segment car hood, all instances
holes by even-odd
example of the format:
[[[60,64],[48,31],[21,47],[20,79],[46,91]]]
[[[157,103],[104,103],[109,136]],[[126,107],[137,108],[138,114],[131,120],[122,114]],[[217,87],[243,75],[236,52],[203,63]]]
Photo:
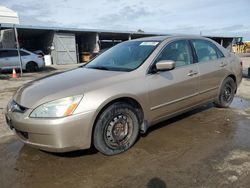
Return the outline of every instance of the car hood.
[[[123,80],[122,76],[129,73],[127,72],[122,72],[99,70],[95,69],[83,68],[79,68],[61,73],[57,73],[34,81],[28,83],[19,88],[15,94],[13,98],[18,104],[24,107],[29,108],[34,108],[44,103],[54,100],[70,96],[79,95],[83,94],[88,91],[97,89],[103,87],[108,84],[111,84],[115,82],[119,82]]]

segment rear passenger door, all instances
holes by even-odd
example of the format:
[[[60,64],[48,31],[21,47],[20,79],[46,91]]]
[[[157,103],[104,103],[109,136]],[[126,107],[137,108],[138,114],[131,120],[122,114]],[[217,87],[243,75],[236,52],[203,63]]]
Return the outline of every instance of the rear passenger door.
[[[12,49],[14,50],[9,50],[8,53],[8,65],[13,68],[13,67],[17,68],[19,65],[19,60],[18,53],[16,49]]]
[[[222,81],[222,80],[226,74],[226,69],[228,65],[228,63],[223,53],[219,50],[217,46],[208,40],[196,39],[191,41],[196,55],[196,59],[199,71],[200,76],[199,79],[199,85],[198,85],[200,96],[199,94],[198,102],[200,102],[210,100],[216,97],[217,96],[219,87]]]
[[[156,62],[163,60],[171,60],[175,61],[176,65],[175,69],[167,71],[161,71],[156,73],[152,73],[147,75],[147,82],[149,85],[149,95],[150,107],[151,113],[150,113],[152,121],[156,122],[179,111],[182,111],[196,104],[197,91],[198,81],[198,70],[197,65],[193,63],[193,58],[191,49],[188,40],[178,40],[170,43],[165,46],[156,59],[153,65],[152,70],[154,67]]]

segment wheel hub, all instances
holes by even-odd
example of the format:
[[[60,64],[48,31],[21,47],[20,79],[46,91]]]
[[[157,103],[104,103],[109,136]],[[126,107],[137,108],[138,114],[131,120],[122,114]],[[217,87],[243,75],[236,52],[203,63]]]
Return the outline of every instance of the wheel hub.
[[[131,120],[128,116],[124,115],[117,115],[119,116],[115,116],[108,124],[106,131],[106,136],[105,134],[106,140],[109,144],[110,145],[115,146],[124,144],[127,142],[131,135],[130,134],[131,130],[130,129],[131,123],[132,125]]]
[[[115,123],[113,130],[113,135],[119,140],[125,139],[123,138],[127,135],[128,131],[127,132],[128,127],[127,129],[128,126],[126,122],[120,122],[116,124]]]
[[[223,96],[225,101],[227,102],[231,100],[232,91],[230,86],[227,86],[224,91],[224,96]]]

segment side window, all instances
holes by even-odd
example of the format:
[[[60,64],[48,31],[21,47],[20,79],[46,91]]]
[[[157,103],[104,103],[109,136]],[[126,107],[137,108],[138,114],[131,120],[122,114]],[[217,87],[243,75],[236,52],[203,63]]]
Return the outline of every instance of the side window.
[[[23,56],[27,56],[31,54],[26,53],[28,52],[20,51],[20,55]]]
[[[9,56],[6,55],[8,55],[8,51],[6,50],[1,50],[0,53],[0,58],[4,58]]]
[[[13,57],[18,56],[17,50],[7,50],[5,54],[6,57]]]
[[[157,59],[156,62],[163,60],[171,60],[175,61],[177,67],[188,65],[192,63],[193,61],[191,50],[189,45],[188,41],[184,40],[180,40],[171,43],[166,46],[160,54]]]
[[[194,47],[198,58],[198,62],[205,62],[218,59],[219,58],[224,57],[224,55],[218,50],[214,44],[208,41],[202,40],[192,40],[192,43]]]

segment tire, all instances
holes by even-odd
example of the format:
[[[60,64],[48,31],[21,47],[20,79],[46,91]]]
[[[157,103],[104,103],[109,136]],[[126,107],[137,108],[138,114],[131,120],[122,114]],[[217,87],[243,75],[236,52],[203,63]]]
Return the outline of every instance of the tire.
[[[37,64],[38,63],[32,62],[28,62],[26,66],[26,71],[29,72],[35,72],[39,70],[39,68]]]
[[[231,77],[227,77],[223,82],[221,86],[219,95],[216,101],[214,102],[217,107],[224,108],[228,108],[232,102],[235,94],[236,93],[236,89],[237,87],[235,82]]]
[[[125,103],[118,102],[111,105],[104,110],[98,118],[94,129],[93,138],[93,142],[96,149],[102,153],[106,155],[113,155],[121,153],[129,149],[136,142],[139,132],[139,119],[137,114],[134,108],[130,105]]]

